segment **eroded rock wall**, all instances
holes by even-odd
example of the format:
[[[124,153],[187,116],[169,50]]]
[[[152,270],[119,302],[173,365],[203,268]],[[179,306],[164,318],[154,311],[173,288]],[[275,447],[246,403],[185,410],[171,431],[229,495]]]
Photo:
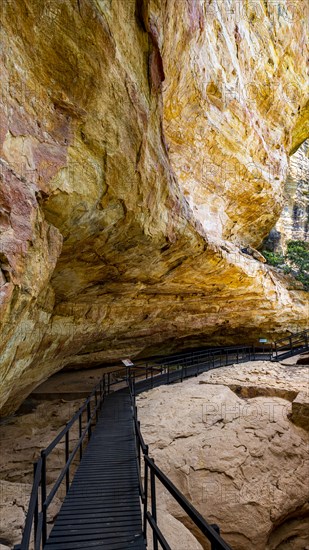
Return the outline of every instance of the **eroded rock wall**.
[[[285,185],[285,206],[279,219],[276,225],[276,230],[280,232],[281,237],[279,243],[282,250],[285,251],[287,241],[292,240],[296,240],[309,241],[309,140],[306,140],[296,152],[291,156],[289,173]]]
[[[241,244],[259,245],[280,214],[288,153],[306,131],[305,28],[303,3],[249,3],[233,11],[228,2],[157,0],[96,0],[64,1],[16,0],[1,4],[2,45],[1,152],[1,277],[1,399],[4,415],[16,409],[30,389],[67,364],[90,366],[184,342],[213,343],[248,341],[301,328],[308,323],[308,303],[304,292],[288,289],[289,282],[238,249]]]
[[[196,217],[209,234],[240,244],[259,246],[264,236],[272,227],[272,220],[280,215],[283,205],[283,184],[288,172],[288,155],[292,145],[296,120],[305,129],[307,117],[302,111],[308,96],[303,39],[305,28],[301,2],[295,2],[292,9],[288,2],[203,2],[191,0],[184,2],[168,2],[164,20],[168,39],[163,42],[163,60],[166,76],[164,87],[164,127],[169,145],[169,154],[182,191],[187,197]]]

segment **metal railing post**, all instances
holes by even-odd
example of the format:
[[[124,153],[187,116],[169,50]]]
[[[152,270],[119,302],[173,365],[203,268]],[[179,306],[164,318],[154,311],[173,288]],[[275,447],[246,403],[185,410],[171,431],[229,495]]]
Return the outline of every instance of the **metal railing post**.
[[[96,424],[98,420],[98,405],[97,390],[95,390],[95,401],[96,417]]]
[[[82,433],[82,411],[81,414],[79,416],[79,439],[81,439]],[[83,444],[81,440],[79,448],[79,452],[80,460],[82,459],[83,450],[82,446]]]
[[[151,494],[151,513],[155,523],[157,523],[157,519],[156,500],[156,495],[155,476],[154,472],[151,467],[150,470],[150,474]],[[156,532],[153,529],[153,548],[154,550],[158,550],[158,541]]]
[[[216,524],[211,524],[211,526],[220,536],[220,529],[218,525]],[[214,542],[212,542],[211,545],[211,550],[218,550],[218,545]]]
[[[41,454],[42,462],[41,485],[41,494],[42,516],[43,519],[42,524],[42,542],[43,548],[45,544],[47,539],[47,518],[46,497],[47,497],[46,490],[46,456],[44,451],[42,451]]]
[[[99,406],[101,410],[102,402],[102,380],[100,380],[99,387]]]
[[[138,457],[139,469],[141,469],[141,450],[138,437],[138,435],[136,432],[136,439],[137,447]],[[140,421],[137,421],[137,423],[140,430]],[[136,410],[137,412],[137,407]]]
[[[65,435],[65,463],[67,466],[67,463],[69,459],[69,431],[67,431]],[[70,480],[69,466],[66,471],[66,492],[67,494],[69,490]]]
[[[88,440],[90,439],[91,435],[91,417],[90,400],[87,404],[87,415],[88,433]]]
[[[34,541],[36,540],[38,525],[39,503],[38,505],[38,492],[37,492],[35,508],[34,517]],[[33,479],[35,479],[35,476],[37,468],[37,463],[36,461],[33,465]]]
[[[104,383],[104,379],[103,377],[101,381],[102,387],[102,393],[101,408],[102,406],[105,398]]]
[[[145,457],[148,456],[148,452],[149,448],[147,444],[146,446],[144,458],[144,498],[143,521],[143,532],[144,540],[147,541],[147,518],[148,498],[148,464]]]
[[[292,337],[290,336],[289,338],[290,350],[292,354],[293,348]]]

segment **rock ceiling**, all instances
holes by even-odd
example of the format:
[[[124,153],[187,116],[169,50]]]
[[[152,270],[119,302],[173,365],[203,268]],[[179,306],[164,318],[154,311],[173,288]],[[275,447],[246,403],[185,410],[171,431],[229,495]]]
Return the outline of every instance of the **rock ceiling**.
[[[308,302],[306,294],[271,268],[240,252],[243,246],[258,247],[280,215],[289,155],[309,136],[306,69],[306,2],[266,2],[230,3],[226,1],[128,0],[48,0],[16,0],[3,3],[1,13],[2,53],[0,229],[1,397],[3,415],[12,412],[36,385],[64,366],[88,366],[185,344],[214,344],[250,341],[301,328],[308,323]]]

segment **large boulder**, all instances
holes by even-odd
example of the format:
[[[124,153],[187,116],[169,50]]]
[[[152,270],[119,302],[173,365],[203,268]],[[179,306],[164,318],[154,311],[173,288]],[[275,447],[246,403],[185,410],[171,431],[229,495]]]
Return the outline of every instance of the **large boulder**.
[[[288,393],[306,385],[302,369],[286,385],[286,399],[275,395],[276,381],[279,387],[277,395],[281,395],[287,378],[285,367],[277,367],[272,374],[272,363],[267,364],[270,381],[268,387],[265,375],[266,366],[247,363],[207,373],[183,383],[151,390],[138,396],[138,412],[144,439],[149,445],[149,452],[159,466],[210,523],[219,524],[224,539],[236,550],[266,550],[285,549],[302,550],[309,544],[308,529],[308,476],[309,470],[308,435],[306,431],[292,423],[289,417],[291,406]],[[187,516],[165,491],[158,485],[158,504],[186,526],[190,525]],[[236,376],[238,388],[256,388],[256,396],[240,397],[241,392],[233,387],[232,380]],[[199,531],[191,526],[192,532],[201,543]],[[242,372],[237,380],[237,368]]]

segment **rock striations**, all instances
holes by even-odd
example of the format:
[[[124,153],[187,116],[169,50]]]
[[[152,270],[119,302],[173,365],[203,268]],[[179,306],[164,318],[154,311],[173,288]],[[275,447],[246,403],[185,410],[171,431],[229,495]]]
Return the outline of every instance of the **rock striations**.
[[[242,246],[258,247],[278,218],[283,205],[283,193],[289,156],[308,136],[308,113],[306,73],[306,3],[278,1],[234,2],[218,0],[66,0],[13,0],[1,4],[1,54],[2,78],[0,142],[1,146],[0,228],[1,404],[3,415],[14,411],[34,387],[64,366],[94,366],[103,362],[191,343],[253,341],[259,337],[304,327],[309,316],[305,292],[291,289],[284,277],[278,277],[271,268],[240,252]]]

